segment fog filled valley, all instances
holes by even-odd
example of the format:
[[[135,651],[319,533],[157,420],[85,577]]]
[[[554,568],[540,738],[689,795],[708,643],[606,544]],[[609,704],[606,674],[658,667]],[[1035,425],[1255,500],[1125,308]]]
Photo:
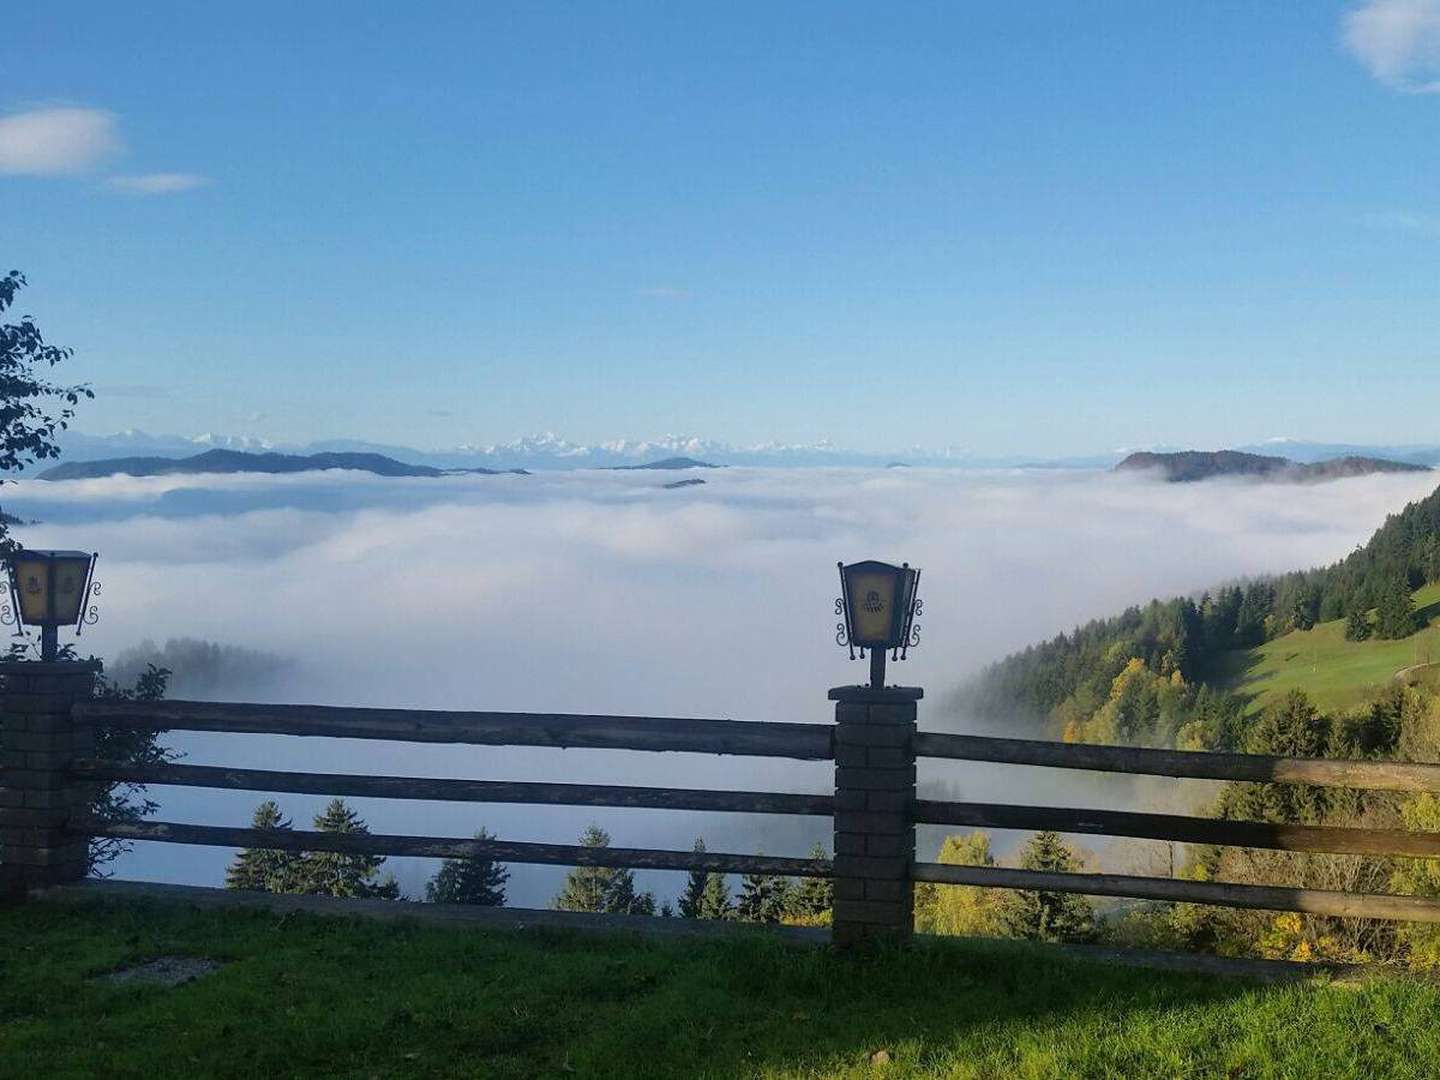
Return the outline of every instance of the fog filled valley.
[[[80,642],[122,674],[153,658],[176,669],[171,696],[245,701],[829,721],[828,687],[866,678],[834,643],[836,559],[903,559],[924,568],[922,645],[890,677],[925,689],[921,729],[1039,734],[1010,717],[962,715],[953,694],[967,676],[1016,648],[1151,597],[1196,591],[1232,579],[1331,562],[1364,541],[1388,515],[1434,488],[1430,474],[1378,476],[1283,488],[1239,481],[1178,485],[1096,472],[727,468],[706,473],[706,485],[667,491],[664,476],[592,470],[516,476],[385,479],[352,473],[23,482],[7,492],[6,511],[36,523],[21,531],[28,545],[98,549],[103,618]],[[167,737],[190,763],[407,775],[828,792],[830,765],[688,755],[437,746],[177,733]],[[711,850],[803,855],[817,839],[828,843],[829,820],[639,810],[467,805],[351,799],[374,831],[466,837],[482,825],[503,839],[570,843],[590,821],[607,828],[618,845],[686,849],[701,834]],[[1188,809],[1207,793],[1207,786],[923,761],[920,788],[957,798],[1147,809]],[[140,843],[113,868],[119,877],[219,885],[229,851]],[[155,787],[161,820],[244,825],[263,794]],[[543,907],[557,891],[563,868],[513,866],[510,903]],[[418,897],[434,863],[390,859],[404,893]],[[325,800],[285,794],[281,807],[303,827]],[[683,874],[639,874],[661,901],[676,894]],[[1101,852],[1100,863],[1122,868],[1139,856],[1132,850]],[[922,828],[920,857],[931,858],[943,830]]]

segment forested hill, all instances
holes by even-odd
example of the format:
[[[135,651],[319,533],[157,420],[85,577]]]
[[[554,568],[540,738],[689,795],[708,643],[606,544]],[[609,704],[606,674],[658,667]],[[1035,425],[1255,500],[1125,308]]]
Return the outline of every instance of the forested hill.
[[[1285,482],[1314,482],[1383,473],[1427,471],[1428,466],[1353,455],[1312,463],[1301,463],[1282,457],[1224,450],[1215,452],[1187,451],[1166,453],[1138,452],[1129,455],[1115,466],[1115,471],[1156,471],[1169,482],[1192,482],[1221,477],[1236,477]]]
[[[1366,545],[1334,565],[1218,587],[1198,598],[1178,597],[1133,607],[1114,617],[1096,620],[992,664],[967,690],[967,704],[986,713],[1057,725],[1067,737],[1148,740],[1163,725],[1156,712],[1171,710],[1174,723],[1215,723],[1221,695],[1206,686],[1226,655],[1319,623],[1346,618],[1346,638],[1405,638],[1419,627],[1411,592],[1427,583],[1440,582],[1440,494],[1439,490],[1387,519]],[[1127,679],[1135,683],[1142,715],[1132,714],[1122,699],[1104,720],[1103,731],[1086,730],[1108,705],[1123,697]],[[1213,745],[1215,732],[1191,741]],[[1172,729],[1162,737],[1186,741]]]

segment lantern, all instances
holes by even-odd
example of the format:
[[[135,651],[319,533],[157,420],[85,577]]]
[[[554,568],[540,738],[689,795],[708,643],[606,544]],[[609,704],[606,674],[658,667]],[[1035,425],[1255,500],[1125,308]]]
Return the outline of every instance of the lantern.
[[[903,564],[899,567],[874,560],[839,565],[841,596],[836,602],[836,613],[845,620],[837,626],[837,642],[850,648],[853,659],[855,649],[871,651],[871,686],[879,688],[884,686],[885,651],[889,650],[895,660],[905,659],[909,645],[918,644],[919,627],[913,622],[921,607],[917,596],[920,571]]]
[[[41,628],[43,660],[54,660],[57,649],[57,631],[61,625],[74,625],[78,633],[87,616],[86,603],[93,589],[93,570],[97,554],[79,551],[38,550],[20,549],[9,558],[10,607],[5,621]]]

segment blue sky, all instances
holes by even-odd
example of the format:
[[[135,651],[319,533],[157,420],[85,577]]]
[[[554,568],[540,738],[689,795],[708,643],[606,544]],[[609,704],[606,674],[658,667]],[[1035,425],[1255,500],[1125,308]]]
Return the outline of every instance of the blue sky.
[[[1156,443],[1219,446],[1279,435],[1353,441],[1440,441],[1440,188],[1440,0],[1170,4],[439,4],[186,3],[29,5],[8,15],[0,84],[0,260],[30,276],[21,304],[56,341],[78,349],[70,371],[100,389],[80,429],[250,433],[288,441],[350,436],[433,446],[501,441],[548,428],[580,441],[681,432],[738,442],[828,440],[860,449],[955,446],[982,452],[1066,453]]]

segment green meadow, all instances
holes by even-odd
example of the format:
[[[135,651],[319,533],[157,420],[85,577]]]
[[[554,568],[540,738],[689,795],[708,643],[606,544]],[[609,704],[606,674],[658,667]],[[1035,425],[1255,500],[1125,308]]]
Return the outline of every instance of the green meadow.
[[[1426,624],[1424,629],[1406,639],[1390,641],[1374,640],[1351,642],[1344,638],[1344,619],[1320,624],[1308,631],[1294,631],[1251,650],[1239,651],[1228,656],[1217,674],[1216,682],[1225,688],[1251,696],[1257,709],[1298,688],[1305,691],[1323,710],[1342,710],[1361,705],[1404,672],[1416,679],[1434,678],[1423,666],[1440,661],[1440,584],[1431,584],[1414,593],[1415,604]]]
[[[0,910],[0,1077],[215,1077],[716,1078],[781,1078],[1362,1077],[1418,1078],[1440,1076],[1440,986],[1395,976],[1344,985],[1309,982],[1267,986],[1230,978],[1160,973],[1069,957],[1048,946],[958,939],[869,956],[849,956],[757,935],[705,940],[499,932],[255,911],[221,911],[130,902],[88,906],[35,903]],[[221,962],[221,969],[178,987],[115,984],[106,974],[156,957],[199,957]]]

